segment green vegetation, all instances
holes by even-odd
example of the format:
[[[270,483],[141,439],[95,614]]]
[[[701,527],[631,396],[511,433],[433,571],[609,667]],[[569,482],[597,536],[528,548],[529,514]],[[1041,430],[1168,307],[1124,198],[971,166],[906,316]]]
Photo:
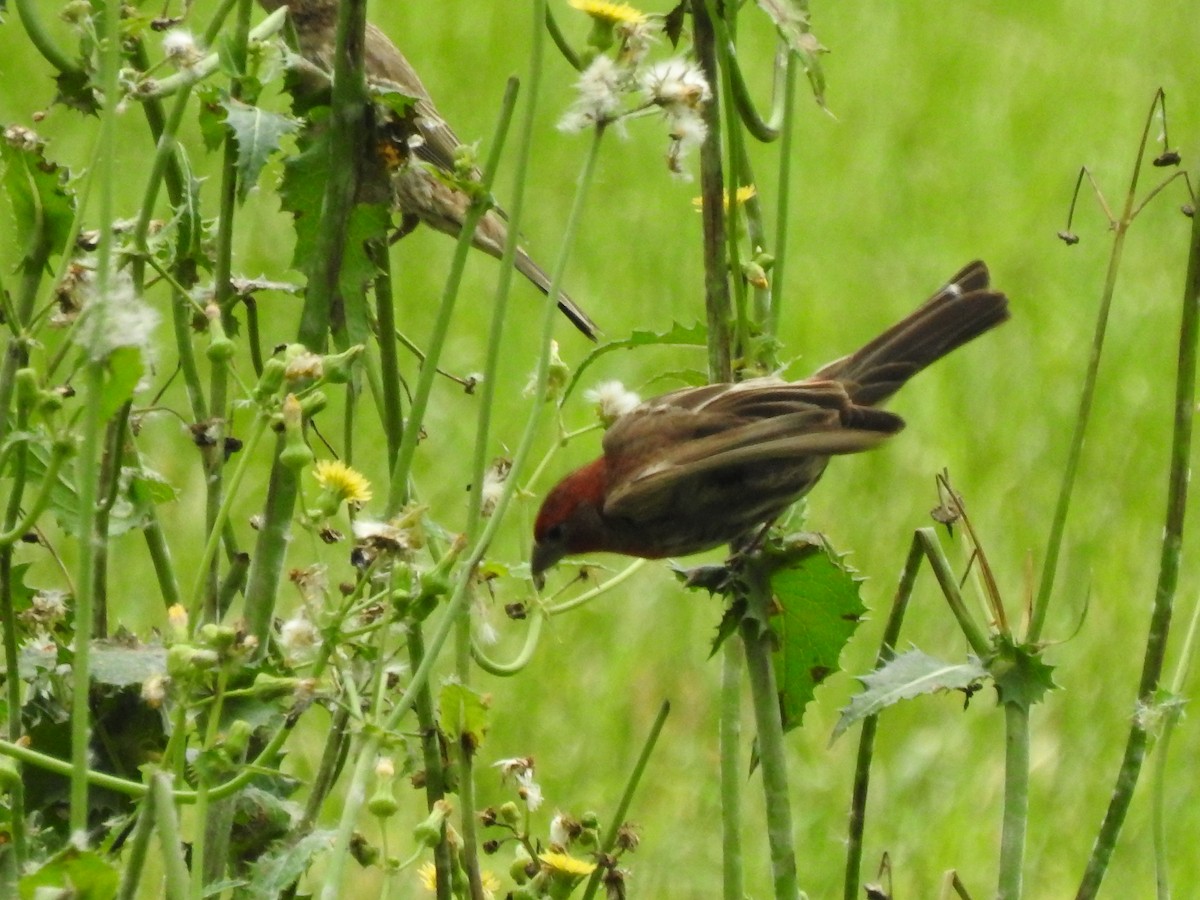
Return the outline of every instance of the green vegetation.
[[[917,570],[896,650],[908,672],[953,688],[886,707],[877,721],[860,875],[869,883],[886,852],[897,897],[937,897],[951,868],[974,898],[993,896],[1000,873],[1008,738],[1028,732],[1028,817],[1022,866],[1026,896],[1067,897],[1078,890],[1117,776],[1137,698],[1168,506],[1180,335],[1192,227],[1181,177],[1143,209],[1124,240],[1094,402],[1037,655],[1020,644],[1040,582],[1115,237],[1085,178],[1074,215],[1075,247],[1058,240],[1082,164],[1119,215],[1155,91],[1164,89],[1170,144],[1190,172],[1200,131],[1200,21],[1182,0],[1144,10],[1090,0],[1030,4],[891,2],[809,4],[825,82],[824,110],[797,77],[785,254],[776,247],[777,342],[752,345],[798,379],[904,316],[964,262],[982,257],[1011,303],[1012,321],[921,375],[892,405],[909,427],[876,451],[835,460],[803,510],[803,527],[823,533],[859,576],[867,614],[796,726],[756,764],[754,704],[732,665],[755,629],[728,617],[722,596],[682,589],[667,565],[600,556],[584,584],[564,562],[549,576],[543,616],[525,569],[538,500],[559,477],[597,454],[601,434],[585,389],[614,378],[645,397],[707,378],[705,284],[698,151],[672,177],[661,115],[568,135],[555,128],[575,99],[576,73],[544,33],[537,106],[527,122],[533,3],[371,4],[366,15],[402,48],[519,229],[523,245],[590,315],[617,349],[599,354],[523,278],[425,226],[386,251],[393,303],[379,305],[385,206],[350,208],[354,148],[376,148],[366,122],[333,118],[310,130],[285,94],[274,20],[255,3],[196,0],[184,26],[222,52],[212,76],[161,97],[157,124],[133,97],[97,114],[52,104],[55,72],[108,26],[103,5],[72,4],[74,27],[43,2],[9,0],[0,25],[0,126],[30,127],[46,144],[4,143],[0,275],[9,361],[0,377],[0,576],[17,611],[59,589],[96,634],[126,631],[144,644],[99,643],[83,666],[61,621],[23,654],[25,725],[38,751],[65,761],[56,779],[26,753],[22,795],[8,744],[0,749],[6,840],[0,884],[12,885],[15,854],[40,863],[73,831],[111,816],[126,845],[114,870],[96,854],[62,855],[57,869],[111,897],[122,874],[147,868],[122,896],[200,896],[225,861],[279,839],[255,877],[280,888],[304,873],[300,894],[417,895],[417,863],[451,869],[442,822],[480,843],[524,830],[544,845],[556,810],[580,818],[579,860],[628,820],[641,842],[620,857],[630,897],[710,898],[722,892],[722,767],[741,791],[741,863],[747,896],[772,897],[772,878],[760,779],[783,753],[799,885],[811,898],[841,897],[859,723],[842,715],[875,712],[853,676],[873,671],[897,583],[935,538],[960,579],[973,548],[962,526],[928,532],[943,470],[961,497],[1007,613],[1006,672],[978,668],[958,621],[983,622],[970,637],[990,648],[997,609],[975,564],[956,621],[928,564]],[[1099,896],[1152,897],[1166,861],[1176,897],[1200,879],[1195,768],[1200,732],[1185,717],[1169,742],[1153,742]],[[113,263],[159,314],[147,356],[120,334],[109,343],[57,327],[56,278],[77,276],[60,252],[82,229],[88,265]],[[1174,716],[1197,682],[1179,670],[1200,584],[1194,526],[1186,528],[1160,701],[1140,722]],[[380,585],[362,574],[387,569],[388,532],[356,570],[345,498],[363,495],[353,476],[312,467],[338,457],[371,482],[359,517],[407,516],[402,539],[427,542]],[[759,107],[769,110],[776,31],[754,2],[737,15],[737,55]],[[85,792],[82,696],[70,679],[91,672],[105,758],[125,764]],[[774,248],[780,148],[744,136],[769,243]],[[557,376],[540,339],[551,324],[568,375],[587,362],[558,415],[525,390],[532,373]],[[146,1],[128,26],[121,80],[164,54]],[[521,462],[496,515],[481,514],[474,486],[497,456]],[[547,0],[570,45],[583,52],[591,26],[562,0]],[[1031,692],[1029,721],[998,703],[987,676]],[[337,109],[364,109],[352,59],[330,100]],[[521,758],[533,756],[544,805],[521,804]],[[509,891],[514,841],[480,861]],[[497,281],[511,281],[502,338],[489,338]],[[499,634],[473,663],[466,614]],[[156,152],[151,130],[177,126],[182,156]],[[80,555],[89,522],[110,535],[105,555]],[[440,342],[439,376],[423,378],[410,343],[424,353]],[[1139,199],[1178,169],[1141,167]],[[18,9],[41,16],[48,45],[38,50]],[[427,804],[430,777],[448,781],[450,808]],[[41,812],[28,831],[10,827],[14,802]],[[58,86],[79,105],[97,97],[68,74]],[[115,95],[115,53],[92,75]],[[98,463],[122,442],[123,481]],[[18,348],[11,329],[38,316],[31,342]],[[558,888],[589,881],[558,859]],[[582,606],[571,600],[616,575],[614,587]],[[323,374],[294,346],[299,334],[321,355]],[[388,333],[387,308],[404,340],[376,342],[371,326]],[[252,28],[251,77],[235,79]],[[413,860],[389,885],[382,860]],[[397,427],[425,403],[421,434]],[[1155,113],[1147,159],[1165,149]],[[149,681],[166,701],[154,709],[138,692]],[[718,745],[740,725],[739,758]],[[402,117],[407,98],[371,95]],[[13,682],[6,679],[4,720],[15,718]],[[493,809],[492,822],[462,816],[464,806]],[[363,176],[386,186],[378,153]],[[224,407],[231,423],[193,427]],[[421,741],[436,719],[447,742]],[[13,541],[37,524],[41,544]],[[442,303],[461,274],[452,316]],[[467,577],[481,554],[486,583]],[[220,18],[221,43],[200,36]],[[281,656],[277,620],[292,628]]]

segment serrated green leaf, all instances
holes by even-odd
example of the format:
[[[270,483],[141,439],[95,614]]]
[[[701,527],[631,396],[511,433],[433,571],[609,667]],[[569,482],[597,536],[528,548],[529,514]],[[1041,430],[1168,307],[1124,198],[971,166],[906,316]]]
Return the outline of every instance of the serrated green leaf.
[[[96,90],[87,72],[83,68],[60,73],[54,78],[58,91],[53,101],[89,115],[97,115],[100,108]]]
[[[783,613],[772,618],[771,626],[779,640],[775,662],[785,732],[800,725],[805,707],[812,699],[817,685],[838,669],[841,651],[856,629],[866,609],[860,597],[860,580],[822,543],[805,540],[784,543],[783,547],[767,546],[763,557],[771,563],[770,588]]]
[[[370,81],[368,85],[368,95],[374,103],[401,118],[405,118],[416,102],[417,98],[402,91],[393,83],[389,82],[385,83]]]
[[[298,123],[290,118],[229,98],[221,101],[226,113],[225,124],[233,135],[237,145],[238,192],[239,200],[243,202],[251,189],[257,182],[259,174],[271,155],[280,149],[280,143],[283,137],[297,130]]]
[[[215,84],[204,82],[193,90],[199,101],[198,123],[205,148],[211,153],[220,148],[228,132],[225,124],[226,110],[222,102],[222,92]]]
[[[26,237],[21,256],[23,266],[45,265],[52,254],[62,252],[70,234],[75,212],[75,195],[67,186],[69,175],[67,170],[46,158],[44,145],[30,132],[14,125],[18,136],[12,140],[0,140],[0,158],[4,164],[4,187],[9,196],[15,220],[15,233]],[[10,137],[7,128],[4,136]]]
[[[306,872],[318,855],[331,849],[336,835],[331,831],[315,831],[294,842],[277,847],[259,857],[250,867],[249,883],[239,896],[252,900],[271,900],[280,896]]]
[[[952,690],[969,690],[989,677],[988,670],[974,658],[962,663],[947,663],[914,649],[894,658],[872,673],[858,677],[864,687],[844,709],[831,737],[831,742],[855,723],[901,701],[923,695]]]
[[[707,347],[707,327],[699,322],[687,327],[674,322],[672,327],[665,332],[635,331],[626,339],[606,343],[592,350],[579,365],[565,389],[562,396],[564,402],[577,385],[584,371],[600,357],[614,350],[656,345],[685,345],[701,347]]]
[[[485,696],[459,683],[448,683],[440,690],[438,700],[440,725],[449,739],[456,742],[467,741],[472,750],[477,749],[481,744],[488,730],[489,724],[489,705]]]
[[[1045,693],[1056,687],[1052,677],[1053,667],[1042,661],[1040,655],[1024,646],[1010,644],[1002,647],[996,657],[990,662],[988,669],[995,681],[1001,703],[1012,704],[1028,709],[1041,700]]]
[[[301,139],[302,151],[286,160],[279,193],[283,210],[293,215],[296,240],[291,266],[297,271],[306,272],[314,250],[326,182],[330,176],[330,147],[328,130],[319,123],[328,113],[327,107],[312,112],[310,127],[306,129]]]

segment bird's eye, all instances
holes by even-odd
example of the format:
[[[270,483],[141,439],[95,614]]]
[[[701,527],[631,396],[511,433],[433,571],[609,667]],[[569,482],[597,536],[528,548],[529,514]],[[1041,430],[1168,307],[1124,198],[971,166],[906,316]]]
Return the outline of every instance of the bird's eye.
[[[550,527],[544,534],[544,540],[553,543],[561,542],[566,535],[566,528],[565,524],[560,522]]]

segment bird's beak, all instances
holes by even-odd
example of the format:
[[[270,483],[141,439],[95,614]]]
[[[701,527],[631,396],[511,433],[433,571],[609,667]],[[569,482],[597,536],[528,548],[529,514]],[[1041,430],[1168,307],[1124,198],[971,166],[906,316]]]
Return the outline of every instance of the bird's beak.
[[[562,557],[562,553],[553,545],[535,542],[531,556],[531,570],[533,583],[539,591],[543,588],[545,579],[544,575],[545,571],[556,563]]]

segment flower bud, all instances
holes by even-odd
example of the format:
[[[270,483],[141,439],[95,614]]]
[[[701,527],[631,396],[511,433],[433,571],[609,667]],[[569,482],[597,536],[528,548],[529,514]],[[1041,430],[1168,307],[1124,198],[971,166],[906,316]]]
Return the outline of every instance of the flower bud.
[[[414,840],[419,844],[432,848],[437,846],[442,841],[442,831],[447,817],[453,808],[446,800],[438,800],[434,804],[428,817],[414,828],[413,833]]]

